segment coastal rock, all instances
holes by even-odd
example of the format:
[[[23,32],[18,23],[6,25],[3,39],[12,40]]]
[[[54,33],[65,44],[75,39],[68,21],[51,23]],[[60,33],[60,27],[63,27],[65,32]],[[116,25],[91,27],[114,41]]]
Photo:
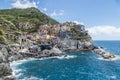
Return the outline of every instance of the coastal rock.
[[[10,68],[9,59],[8,61],[9,54],[7,48],[3,47],[0,51],[0,80],[15,80],[15,77],[10,77],[11,74],[12,76],[12,69]]]
[[[60,45],[57,45],[61,47],[59,48],[63,51],[74,50],[82,50],[86,49],[87,50],[91,50],[93,48],[93,44],[91,40],[89,41],[90,40],[86,41],[83,41],[85,42],[78,40],[66,39],[62,41],[61,41]]]
[[[6,76],[1,80],[16,80],[15,76],[14,76],[10,75],[12,76]]]
[[[0,78],[0,80],[16,80],[15,76],[10,75],[12,76],[5,76]]]
[[[36,56],[37,58],[46,57],[57,56],[61,54],[63,52],[57,48],[53,47],[51,50],[47,50],[47,49],[44,50]]]
[[[114,56],[116,55],[114,55],[110,53],[105,51],[99,47],[94,47],[93,51],[98,54],[105,59],[109,59],[110,60],[116,57]]]
[[[12,52],[9,52],[9,57],[8,58],[9,62],[19,60],[23,59],[23,56],[21,54],[14,52],[10,51]]]
[[[53,47],[51,50],[52,53],[61,54],[63,52],[57,48]]]
[[[8,56],[9,56],[8,52],[6,48],[2,48],[0,51],[0,63],[4,62],[8,62]]]
[[[0,77],[7,76],[11,75],[12,73],[12,69],[10,67],[9,63],[1,63],[0,66]]]

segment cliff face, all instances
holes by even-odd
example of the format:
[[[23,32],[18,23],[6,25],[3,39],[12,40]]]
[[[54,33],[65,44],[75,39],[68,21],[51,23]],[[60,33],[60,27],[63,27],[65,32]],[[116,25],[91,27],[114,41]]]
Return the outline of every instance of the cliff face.
[[[84,50],[90,50],[92,45],[94,45],[92,43],[92,39],[88,33],[89,32],[85,30],[85,26],[84,25],[80,25],[79,23],[79,25],[74,23],[68,23],[68,25],[64,25],[64,26],[60,28],[62,28],[66,27],[66,31],[64,28],[63,32],[61,29],[60,34],[60,38],[62,38],[61,46],[65,48],[62,48],[66,50],[68,49],[72,50],[71,49],[75,50],[73,49]],[[67,29],[70,28],[69,30]]]
[[[33,39],[37,42],[41,44],[49,44],[53,46],[55,46],[56,45],[59,49],[63,51],[70,50],[91,50],[93,47],[92,48],[93,44],[92,39],[90,35],[89,35],[87,30],[85,30],[85,26],[80,24],[78,24],[71,22],[64,22],[66,23],[51,25],[43,25],[39,26],[39,27],[38,31],[39,35],[35,34],[32,34],[30,40],[31,39],[32,40]],[[32,35],[34,35],[34,39],[32,36]]]
[[[9,62],[8,57],[10,56],[7,49],[5,47],[4,48],[2,44],[2,48],[0,50],[0,80],[15,80],[15,78],[12,74],[12,68],[11,70]],[[0,45],[0,47],[1,47],[1,46]]]

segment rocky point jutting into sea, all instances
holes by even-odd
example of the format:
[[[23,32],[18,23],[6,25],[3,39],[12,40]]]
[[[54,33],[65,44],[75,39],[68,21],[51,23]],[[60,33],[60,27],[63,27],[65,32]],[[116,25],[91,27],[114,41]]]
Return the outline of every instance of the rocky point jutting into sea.
[[[12,71],[12,70],[10,67],[10,62],[24,59],[35,58],[41,58],[45,57],[58,56],[62,54],[64,54],[64,52],[75,51],[87,51],[85,50],[93,51],[98,54],[102,57],[106,59],[111,59],[115,57],[113,54],[106,52],[102,49],[98,47],[94,46],[93,41],[87,30],[86,30],[84,25],[73,23],[75,22],[71,22],[59,23],[58,22],[53,20],[44,14],[42,14],[42,16],[43,20],[41,19],[37,19],[37,17],[41,18],[40,14],[40,11],[34,8],[29,8],[29,11],[19,15],[16,15],[15,18],[18,21],[13,20],[14,19],[13,16],[14,13],[9,13],[8,12],[9,16],[4,15],[2,12],[2,11],[7,14],[7,11],[2,10],[1,12],[0,10],[0,20],[2,21],[0,24],[0,80],[15,80],[15,76],[13,76]],[[11,9],[12,11],[19,12],[19,9]],[[26,20],[22,21],[23,16]],[[43,15],[44,16],[46,17],[43,18]],[[28,17],[30,17],[29,19],[28,21]],[[36,11],[37,13],[37,14],[35,13]],[[32,18],[35,17],[34,19]]]

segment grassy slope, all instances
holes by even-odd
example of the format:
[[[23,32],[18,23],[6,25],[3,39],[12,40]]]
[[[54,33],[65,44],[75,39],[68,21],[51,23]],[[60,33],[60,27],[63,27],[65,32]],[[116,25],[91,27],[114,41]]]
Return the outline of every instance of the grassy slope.
[[[6,9],[0,10],[0,30],[1,30],[5,33],[12,33],[16,31],[18,32],[21,31],[31,31],[31,29],[29,30],[22,30],[18,28],[18,23],[21,22],[29,22],[29,23],[34,25],[34,28],[33,26],[32,30],[36,29],[36,28],[35,24],[39,23],[46,24],[51,23],[49,24],[54,24],[58,23],[58,22],[45,14],[39,11],[38,9],[34,8],[21,9],[17,9],[15,8],[13,9]],[[1,38],[0,41],[3,40],[4,40],[6,36],[4,35],[0,35],[0,39],[2,36],[2,40]],[[3,38],[4,36],[4,39]]]

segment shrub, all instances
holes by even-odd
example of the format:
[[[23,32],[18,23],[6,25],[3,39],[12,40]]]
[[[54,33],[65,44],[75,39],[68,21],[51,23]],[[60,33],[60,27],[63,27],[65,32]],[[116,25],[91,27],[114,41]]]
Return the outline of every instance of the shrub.
[[[0,41],[6,43],[7,41],[7,40],[4,36],[0,36]]]
[[[0,31],[0,35],[4,35],[4,32],[1,28]]]

